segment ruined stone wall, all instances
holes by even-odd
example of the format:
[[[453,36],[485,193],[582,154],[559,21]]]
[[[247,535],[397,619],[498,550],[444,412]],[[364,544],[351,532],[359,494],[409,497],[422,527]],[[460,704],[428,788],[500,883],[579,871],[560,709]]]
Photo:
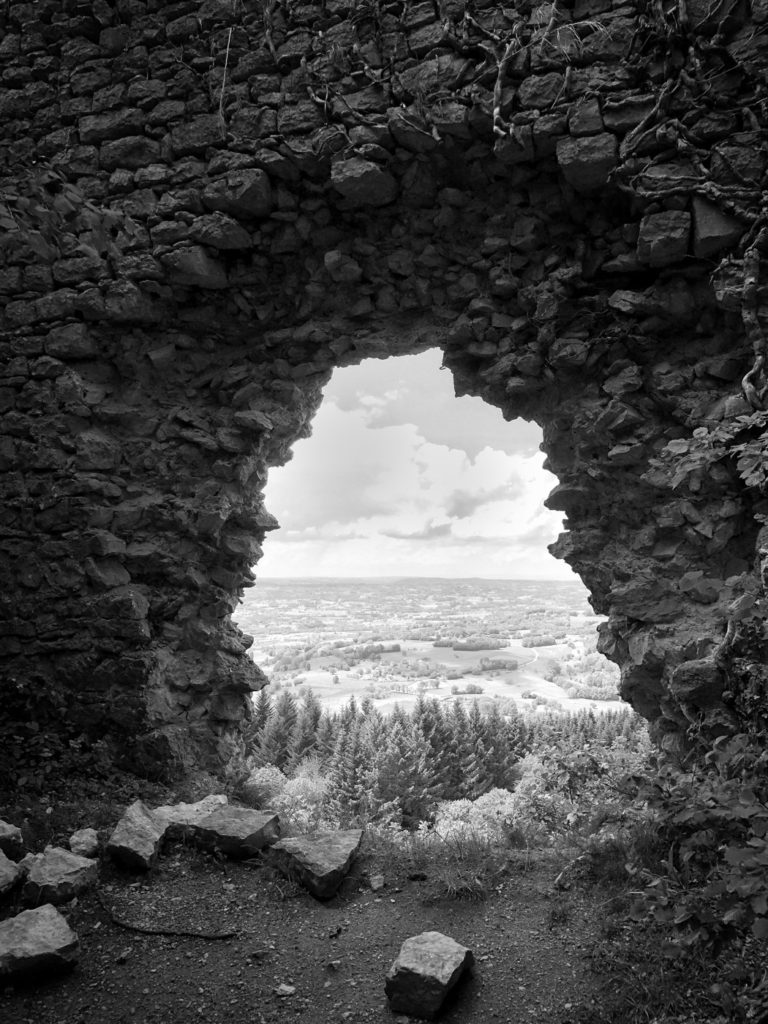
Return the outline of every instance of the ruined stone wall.
[[[333,367],[440,345],[460,393],[479,395],[511,417],[533,418],[543,425],[549,464],[561,481],[548,503],[568,515],[557,550],[586,581],[596,610],[610,615],[601,647],[623,667],[623,693],[670,743],[694,722],[712,731],[741,726],[761,693],[759,536],[763,493],[725,457],[679,480],[651,461],[701,428],[733,423],[762,404],[762,245],[768,4],[589,0],[508,6],[491,1],[328,0],[323,4],[265,0],[14,1],[0,9],[0,387],[3,592],[0,596],[0,682],[5,720],[31,741],[30,718],[76,742],[101,738],[143,771],[172,762],[222,761],[264,677],[245,654],[250,642],[229,619],[274,521],[261,502],[267,468],[285,461],[296,438],[305,436]],[[750,648],[736,622],[750,619]]]

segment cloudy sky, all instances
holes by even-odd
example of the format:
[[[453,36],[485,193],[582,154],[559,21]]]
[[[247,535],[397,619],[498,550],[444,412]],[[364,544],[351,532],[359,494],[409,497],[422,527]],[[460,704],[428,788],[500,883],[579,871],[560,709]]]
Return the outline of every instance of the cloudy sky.
[[[268,510],[278,518],[282,528],[267,535],[263,557],[256,570],[258,577],[323,576],[419,576],[539,579],[575,579],[570,569],[547,553],[546,547],[561,531],[562,514],[546,510],[541,503],[557,481],[542,468],[539,428],[521,420],[506,424],[500,412],[476,398],[454,397],[451,374],[441,368],[441,352],[434,350],[415,356],[365,361],[361,366],[337,370],[326,389],[322,405],[314,421],[312,438],[296,442],[293,459],[284,467],[271,469],[265,493]]]

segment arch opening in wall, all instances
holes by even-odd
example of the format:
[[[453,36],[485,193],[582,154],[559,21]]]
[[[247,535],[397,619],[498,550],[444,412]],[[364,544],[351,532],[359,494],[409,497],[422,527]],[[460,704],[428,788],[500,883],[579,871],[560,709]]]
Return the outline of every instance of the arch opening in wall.
[[[362,667],[359,686],[351,674],[334,672],[326,647],[360,640],[393,643],[405,638],[410,659],[433,659],[440,644],[440,676],[463,668],[462,657],[444,646],[472,635],[492,637],[501,655],[515,653],[521,672],[492,672],[480,688],[488,696],[557,702],[575,700],[574,709],[587,701],[576,678],[576,660],[591,655],[605,684],[617,699],[618,670],[595,652],[597,621],[579,577],[545,550],[561,530],[561,514],[545,509],[544,500],[558,480],[544,469],[539,426],[519,420],[506,423],[498,410],[477,398],[455,398],[451,376],[440,372],[441,351],[434,349],[415,355],[371,360],[335,372],[313,423],[312,437],[297,442],[287,465],[271,470],[265,490],[266,505],[282,525],[267,537],[254,586],[247,590],[235,618],[245,632],[256,637],[251,656],[277,686],[312,686],[328,708],[340,707],[351,693],[375,693],[380,709],[415,698],[402,678],[379,687]],[[444,679],[440,698],[465,691]],[[539,646],[547,648],[539,665],[524,671]],[[573,679],[561,669],[571,663]]]

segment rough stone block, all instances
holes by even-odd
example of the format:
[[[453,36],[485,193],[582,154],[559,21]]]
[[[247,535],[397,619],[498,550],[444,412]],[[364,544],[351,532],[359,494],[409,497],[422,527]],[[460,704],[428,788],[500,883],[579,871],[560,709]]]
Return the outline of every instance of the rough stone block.
[[[637,256],[640,261],[655,267],[665,266],[680,261],[688,254],[691,223],[690,214],[685,211],[670,210],[645,216],[641,221],[637,245]]]
[[[0,849],[0,897],[8,892],[20,881],[24,874],[24,871],[19,864],[9,859]]]
[[[18,859],[24,855],[24,844],[21,831],[18,827],[3,820],[0,820],[0,850],[9,857],[13,859]]]
[[[111,171],[121,168],[132,170],[157,162],[160,156],[160,147],[158,143],[142,135],[140,136],[131,136],[104,143],[100,148],[99,158],[102,169]]]
[[[66,902],[95,883],[98,875],[98,862],[60,848],[48,846],[36,859],[29,872],[22,894],[25,902],[33,904],[48,903],[56,904]]]
[[[81,143],[85,145],[96,144],[121,138],[127,136],[137,136],[143,131],[144,123],[144,115],[139,111],[131,108],[87,115],[79,119],[78,127]]]
[[[213,794],[193,803],[182,802],[174,805],[164,805],[153,809],[152,814],[157,821],[165,824],[165,837],[172,840],[183,839],[191,830],[192,826],[196,825],[215,811],[227,805],[229,800],[225,795]]]
[[[618,148],[616,137],[608,132],[580,138],[565,137],[557,143],[556,151],[558,163],[565,179],[578,193],[593,193],[598,191],[607,184],[609,173],[617,166]]]
[[[176,156],[187,155],[201,155],[210,147],[223,144],[224,132],[222,123],[218,116],[213,114],[199,116],[188,123],[182,124],[172,129],[170,134],[172,147]]]
[[[279,817],[271,812],[264,812],[246,808],[225,806],[217,809],[190,827],[189,833],[193,840],[201,846],[218,849],[226,855],[235,858],[248,858],[275,841],[279,834]]]
[[[239,250],[252,248],[252,241],[250,233],[232,217],[219,212],[196,218],[188,228],[188,236],[194,241],[224,250]]]
[[[736,244],[744,233],[745,227],[736,219],[722,212],[718,207],[695,196],[693,202],[693,252],[696,257],[705,258],[713,255]]]
[[[34,974],[36,978],[71,967],[76,963],[79,953],[79,945],[77,937],[60,913],[50,903],[41,907],[23,912],[14,917],[0,923],[0,978],[12,978],[17,976]]]
[[[202,198],[204,206],[211,210],[228,213],[235,217],[266,217],[271,211],[273,202],[271,185],[268,175],[260,168],[244,168],[229,173],[224,177],[208,184],[203,191]]]
[[[603,102],[602,115],[606,128],[621,133],[625,133],[638,125],[654,108],[655,100],[653,96],[623,96],[617,99],[608,98]]]
[[[76,831],[70,836],[69,845],[71,851],[81,857],[92,858],[97,855],[99,846],[99,840],[97,831],[92,828],[83,828]]]
[[[362,829],[310,833],[281,840],[270,849],[270,860],[288,877],[297,878],[317,899],[329,899],[335,894],[349,870],[362,838]]]
[[[356,207],[372,206],[377,207],[391,202],[397,195],[397,183],[391,173],[379,165],[359,158],[353,158],[337,162],[333,165],[331,177],[333,185],[349,203]]]
[[[172,283],[212,290],[227,288],[228,280],[224,266],[207,253],[202,246],[184,246],[161,257],[161,262],[168,272]]]
[[[106,851],[118,864],[131,869],[149,870],[156,861],[166,826],[165,820],[157,817],[141,800],[137,800],[127,808],[107,844]]]
[[[432,1020],[438,1014],[448,994],[456,985],[466,971],[471,971],[474,964],[473,953],[450,937],[435,931],[429,931],[405,940],[396,959],[386,976],[385,991],[393,1011]]]

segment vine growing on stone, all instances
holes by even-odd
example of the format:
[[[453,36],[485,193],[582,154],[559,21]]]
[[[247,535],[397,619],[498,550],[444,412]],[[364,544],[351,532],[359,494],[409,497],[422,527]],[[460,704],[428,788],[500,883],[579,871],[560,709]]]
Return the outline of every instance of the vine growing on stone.
[[[717,463],[727,458],[731,460],[739,476],[746,486],[763,490],[768,482],[768,410],[759,410],[750,414],[743,414],[712,427],[698,427],[690,437],[671,440],[651,465],[661,475],[654,478],[659,482],[667,482],[674,490],[685,484],[691,491],[699,491],[703,477]]]

